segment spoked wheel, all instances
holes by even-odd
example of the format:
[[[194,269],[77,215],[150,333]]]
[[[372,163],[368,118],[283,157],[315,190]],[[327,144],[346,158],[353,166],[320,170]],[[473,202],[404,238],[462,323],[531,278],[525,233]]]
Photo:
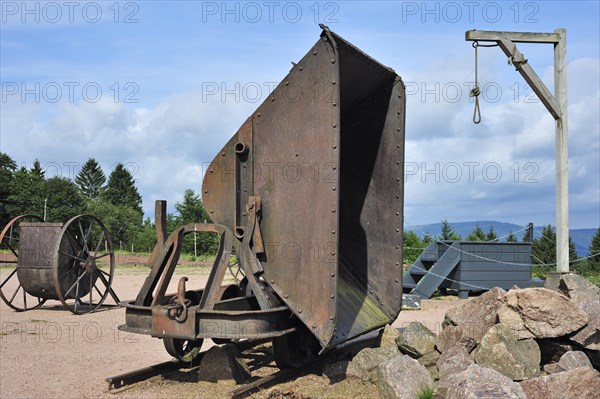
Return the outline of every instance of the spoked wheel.
[[[54,284],[58,298],[67,309],[74,313],[79,314],[92,312],[99,308],[109,294],[114,294],[111,288],[114,272],[114,254],[108,232],[102,223],[92,215],[79,215],[69,220],[63,227],[55,249],[52,268]]]
[[[234,278],[235,282],[240,282],[245,276],[244,272],[239,261],[236,256],[236,260],[237,261],[233,262],[230,261],[228,265],[228,269],[233,278]]]
[[[0,234],[0,266],[0,296],[8,306],[17,311],[24,311],[34,309],[44,304],[45,299],[33,296],[27,293],[18,279],[17,272],[17,267],[19,255],[20,227],[20,222],[41,222],[42,219],[33,215],[22,215],[11,220],[4,228]]]
[[[320,348],[318,343],[314,337],[304,328],[300,328],[292,333],[273,338],[272,342],[274,357],[277,365],[280,369],[299,368],[317,355]]]
[[[170,355],[185,363],[192,363],[195,358],[199,355],[200,351],[203,341],[203,339],[195,340],[188,340],[172,338],[164,338],[163,341],[165,348]]]

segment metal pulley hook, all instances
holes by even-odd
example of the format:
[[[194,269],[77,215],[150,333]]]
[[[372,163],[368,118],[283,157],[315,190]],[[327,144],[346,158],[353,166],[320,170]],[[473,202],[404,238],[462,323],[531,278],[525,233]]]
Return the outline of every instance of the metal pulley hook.
[[[473,116],[473,123],[478,125],[481,121],[481,116],[479,100],[479,96],[481,93],[478,83],[478,50],[479,44],[476,40],[471,44],[475,50],[475,82],[474,86],[470,91],[470,97],[475,97],[475,102]]]

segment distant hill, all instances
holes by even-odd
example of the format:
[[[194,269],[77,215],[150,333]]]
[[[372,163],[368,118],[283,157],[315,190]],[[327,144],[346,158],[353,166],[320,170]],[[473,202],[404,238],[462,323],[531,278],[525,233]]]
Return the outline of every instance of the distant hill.
[[[506,236],[512,231],[517,237],[520,242],[525,234],[526,225],[522,226],[510,223],[494,221],[474,221],[472,222],[449,222],[454,231],[464,239],[474,230],[477,224],[487,233],[491,225],[498,236],[501,237],[501,241],[505,241]],[[593,228],[586,228],[584,229],[570,229],[570,235],[574,243],[579,256],[586,256],[589,245],[597,229]],[[406,229],[413,231],[422,238],[426,233],[438,237],[441,233],[441,223],[432,223],[434,224],[416,225],[410,226]],[[543,226],[534,226],[534,237],[540,237]]]

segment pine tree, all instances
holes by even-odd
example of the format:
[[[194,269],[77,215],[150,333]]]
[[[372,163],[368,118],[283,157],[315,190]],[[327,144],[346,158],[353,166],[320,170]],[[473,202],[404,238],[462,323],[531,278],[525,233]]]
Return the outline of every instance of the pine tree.
[[[475,229],[471,232],[467,238],[467,241],[485,241],[486,239],[486,234],[481,228],[479,224],[480,223],[477,223]]]
[[[529,223],[527,229],[526,229],[523,237],[522,242],[533,242],[534,237],[533,236],[533,224],[531,223]]]
[[[452,228],[450,224],[447,220],[448,219],[444,219],[442,222],[441,227],[441,234],[440,239],[443,240],[460,240],[461,238]]]
[[[543,229],[540,238],[534,238],[532,244],[532,255],[534,264],[539,264],[554,265],[556,262],[556,235],[551,225],[543,226]]]
[[[492,225],[490,225],[490,227],[486,235],[485,240],[488,241],[496,241],[498,238],[497,234],[495,233]]]
[[[518,240],[517,238],[511,230],[506,238],[506,241],[509,242],[517,242]]]
[[[33,175],[43,178],[45,177],[45,173],[42,168],[41,165],[40,161],[36,158],[34,162],[30,171]]]
[[[532,246],[533,264],[542,264],[556,266],[556,233],[550,224],[543,228],[541,237],[533,240]],[[571,264],[578,259],[578,257],[574,243],[569,235],[569,261]],[[576,262],[573,266],[579,266]]]
[[[142,199],[135,185],[132,174],[119,162],[110,174],[106,188],[101,194],[102,198],[108,201],[115,206],[125,206],[133,209],[137,211],[142,215]],[[142,221],[140,218],[140,225]]]
[[[199,196],[194,193],[192,189],[185,189],[183,201],[175,204],[175,209],[180,214],[174,218],[178,226],[194,223],[201,223],[210,219],[203,206],[202,202]],[[205,233],[197,233],[195,245],[194,243],[194,234],[190,234],[185,237],[183,245],[184,252],[191,253],[208,254],[215,253],[218,247],[218,236],[215,234],[203,232]]]
[[[9,183],[9,194],[6,201],[6,208],[10,216],[13,217],[24,214],[31,214],[43,217],[44,199],[44,179],[42,175],[28,170],[23,166],[14,173]]]
[[[600,272],[600,227],[599,227],[591,241],[588,250],[587,257],[588,255],[587,264],[587,269],[596,272]]]
[[[403,257],[404,263],[412,264],[420,255],[426,246],[423,242],[414,231],[405,231],[403,238]]]
[[[75,178],[75,182],[83,195],[88,199],[96,200],[100,195],[104,187],[103,186],[106,181],[106,178],[99,164],[94,158],[90,158],[86,162],[78,174]]]
[[[84,199],[73,182],[66,178],[56,176],[44,181],[43,186],[43,195],[47,202],[47,215],[46,220],[50,222],[65,222],[74,216],[84,213]]]
[[[11,217],[7,207],[8,199],[11,193],[10,189],[12,184],[13,176],[17,168],[16,162],[6,153],[0,152],[0,229],[10,221]]]

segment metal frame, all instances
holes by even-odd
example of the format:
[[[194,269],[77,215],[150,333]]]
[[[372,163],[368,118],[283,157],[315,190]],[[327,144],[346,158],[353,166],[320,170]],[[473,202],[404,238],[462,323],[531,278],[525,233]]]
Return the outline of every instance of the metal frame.
[[[536,94],[555,120],[556,174],[556,225],[557,247],[556,253],[557,273],[569,273],[569,257],[568,206],[568,136],[567,113],[567,74],[566,51],[566,29],[560,28],[551,33],[515,32],[488,31],[472,30],[465,32],[465,41],[496,42]],[[555,91],[553,95],[528,63],[526,58],[517,48],[516,43],[540,43],[553,44],[554,50],[554,75]]]

